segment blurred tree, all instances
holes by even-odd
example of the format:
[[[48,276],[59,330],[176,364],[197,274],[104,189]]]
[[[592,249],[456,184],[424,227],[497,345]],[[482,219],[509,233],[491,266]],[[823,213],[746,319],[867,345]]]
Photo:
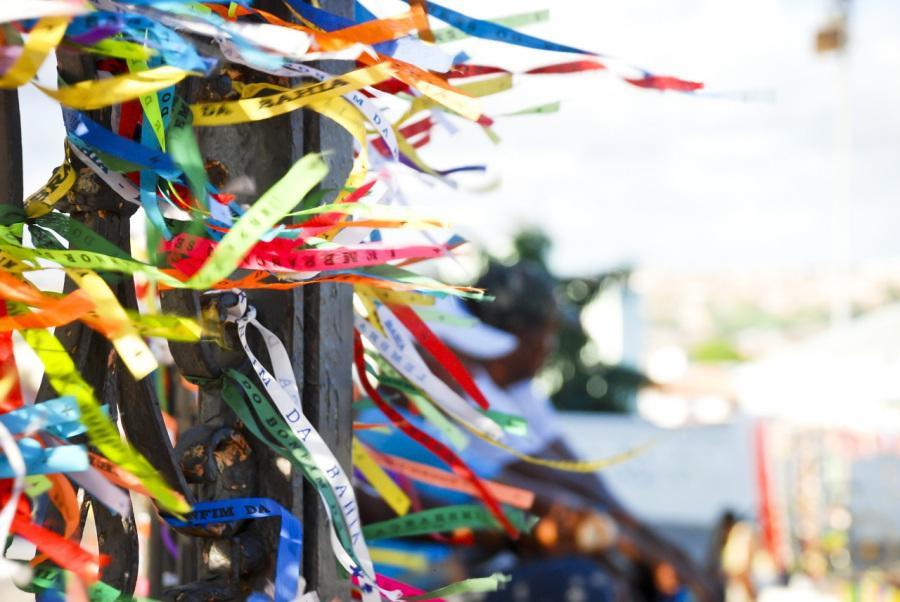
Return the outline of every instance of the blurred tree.
[[[551,357],[541,376],[549,385],[553,402],[560,409],[585,411],[632,412],[637,389],[651,382],[642,372],[626,366],[607,364],[597,359],[595,343],[583,326],[582,314],[587,306],[609,285],[626,283],[630,275],[630,268],[599,273],[594,275],[571,278],[558,277],[551,272],[546,261],[553,242],[539,229],[526,229],[515,236],[513,253],[502,262],[508,264],[527,261],[537,264],[549,274],[556,283],[556,293],[562,316],[560,327],[558,348]]]

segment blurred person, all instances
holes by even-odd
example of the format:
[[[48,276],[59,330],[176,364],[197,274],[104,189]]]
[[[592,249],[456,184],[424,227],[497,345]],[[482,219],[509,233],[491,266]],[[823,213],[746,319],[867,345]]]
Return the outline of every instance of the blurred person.
[[[535,491],[536,499],[532,512],[541,518],[530,535],[515,543],[498,534],[477,535],[478,549],[470,551],[468,564],[481,566],[482,571],[511,570],[514,582],[502,591],[487,596],[487,602],[564,599],[568,590],[576,600],[655,602],[684,600],[686,585],[700,602],[719,600],[707,576],[679,549],[648,528],[617,501],[598,474],[569,473],[530,463],[474,436],[460,455],[480,476]],[[455,299],[445,300],[439,309],[463,319],[474,316],[479,322],[473,327],[461,327],[439,321],[429,323],[433,331],[457,353],[494,410],[526,418],[529,430],[525,436],[508,435],[506,444],[522,454],[548,459],[575,461],[580,460],[565,441],[552,403],[538,388],[533,380],[554,348],[560,316],[551,277],[535,265],[522,263],[510,268],[493,264],[475,285],[494,297],[493,302],[463,304]],[[427,461],[427,455],[398,440],[395,445],[381,440],[380,448],[420,461]],[[452,386],[453,380],[437,362],[429,361],[430,368]]]
[[[757,598],[757,590],[753,578],[753,565],[760,551],[754,526],[748,521],[742,520],[732,510],[727,510],[722,516],[716,529],[714,544],[708,561],[711,569],[719,575],[724,594],[724,599],[730,602],[754,602]]]
[[[627,577],[639,591],[632,591],[629,600],[639,594],[646,600],[677,600],[683,585],[690,585],[698,599],[712,600],[717,598],[711,579],[696,566],[684,552],[661,537],[631,514],[612,494],[601,477],[596,473],[580,474],[565,472],[527,462],[480,440],[473,440],[464,457],[490,457],[494,470],[493,478],[538,492],[535,510],[544,518],[534,531],[538,543],[551,543],[550,548],[568,547],[570,552],[595,554],[609,570]],[[434,330],[469,363],[473,376],[494,409],[526,417],[530,435],[526,438],[510,437],[509,445],[522,453],[548,459],[575,461],[580,459],[564,439],[554,407],[548,397],[540,392],[534,379],[555,347],[557,331],[561,317],[554,294],[554,282],[544,270],[533,264],[523,262],[511,268],[493,263],[475,285],[494,297],[493,302],[469,303],[467,309],[483,324],[515,337],[515,345],[505,355],[485,357],[464,331],[437,326]],[[558,526],[573,525],[563,530],[569,539],[542,537],[542,526],[548,516]],[[561,521],[557,515],[574,512],[580,516]]]

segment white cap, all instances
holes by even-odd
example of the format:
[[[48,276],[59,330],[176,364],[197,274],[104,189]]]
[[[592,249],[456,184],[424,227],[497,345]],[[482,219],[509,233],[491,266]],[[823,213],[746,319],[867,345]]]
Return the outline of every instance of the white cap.
[[[458,298],[449,296],[437,301],[433,308],[436,315],[430,316],[427,320],[428,327],[451,348],[471,358],[484,360],[502,357],[513,351],[518,344],[518,339],[514,335],[485,324],[477,319]]]

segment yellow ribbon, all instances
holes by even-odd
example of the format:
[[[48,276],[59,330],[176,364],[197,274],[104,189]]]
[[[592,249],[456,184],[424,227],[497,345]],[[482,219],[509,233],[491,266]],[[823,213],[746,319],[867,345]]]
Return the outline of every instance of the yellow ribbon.
[[[134,328],[128,315],[104,280],[93,271],[67,270],[68,274],[88,296],[94,302],[97,313],[114,326],[108,334],[116,351],[135,379],[140,380],[158,368],[158,364],[150,349]]]
[[[45,17],[39,20],[28,36],[22,49],[22,53],[16,61],[0,79],[0,88],[16,88],[22,86],[33,78],[50,52],[59,45],[62,40],[71,17]]]
[[[502,74],[494,77],[474,82],[467,83],[456,86],[459,90],[474,97],[483,97],[503,92],[512,88],[512,74]],[[426,96],[415,97],[409,108],[399,120],[394,125],[398,127],[413,115],[421,111],[432,108],[440,104],[436,99]]]
[[[276,94],[233,101],[211,102],[195,104],[191,106],[194,116],[194,126],[210,126],[227,125],[262,120],[288,113],[315,102],[323,101],[340,96],[348,92],[378,83],[390,77],[391,73],[386,65],[380,64],[371,67],[357,70],[320,82],[311,83]]]
[[[546,467],[565,472],[584,473],[592,473],[629,460],[642,454],[658,443],[659,437],[655,437],[643,444],[605,458],[589,460],[577,460],[573,461],[563,460],[553,460],[531,456],[523,453],[498,441],[487,438],[462,423],[470,432],[481,439],[513,455],[527,463]]]
[[[116,427],[102,411],[92,388],[82,379],[69,355],[54,335],[43,329],[22,330],[22,335],[27,344],[34,350],[43,364],[50,384],[60,396],[74,396],[81,414],[81,421],[85,425],[89,442],[111,461],[138,477],[147,490],[153,495],[163,509],[178,514],[186,513],[190,508],[181,495],[171,490],[166,482],[146,459],[126,442],[122,440]]]
[[[74,185],[77,180],[77,172],[67,160],[63,164],[53,170],[51,177],[45,185],[25,199],[24,204],[25,214],[31,218],[39,217],[51,212],[54,205],[62,199]]]
[[[139,98],[146,94],[164,89],[174,85],[189,76],[191,72],[171,66],[163,66],[139,72],[125,74],[105,79],[84,81],[55,90],[36,84],[37,88],[63,105],[80,110],[93,110]]]
[[[366,448],[354,436],[352,448],[353,467],[358,469],[377,492],[398,516],[402,516],[408,513],[412,502],[407,495],[373,459]]]

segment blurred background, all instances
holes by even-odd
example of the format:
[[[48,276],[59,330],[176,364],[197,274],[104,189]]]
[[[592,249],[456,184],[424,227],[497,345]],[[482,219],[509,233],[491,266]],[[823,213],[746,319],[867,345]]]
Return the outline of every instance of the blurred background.
[[[900,69],[900,4],[889,0],[762,0],[750,3],[727,0],[605,0],[594,2],[461,2],[460,8],[482,18],[549,7],[550,21],[527,28],[529,33],[590,49],[660,73],[706,82],[704,94],[658,94],[629,86],[610,73],[515,79],[516,91],[486,98],[489,116],[560,101],[558,113],[499,118],[493,129],[501,144],[472,129],[431,134],[465,138],[465,144],[435,142],[421,149],[422,157],[437,168],[484,162],[489,172],[461,182],[458,190],[420,185],[418,202],[429,202],[489,254],[504,263],[538,261],[557,280],[557,296],[568,312],[558,349],[539,378],[563,414],[569,440],[586,458],[611,455],[665,433],[653,449],[603,473],[622,501],[701,559],[707,559],[715,530],[728,512],[753,529],[753,552],[742,559],[765,600],[895,600],[900,584],[900,241],[896,234],[900,185],[900,82],[887,75]],[[455,282],[471,282],[484,267],[484,256],[473,251],[468,258],[440,265],[440,275]],[[568,59],[494,46],[489,49],[522,70]],[[466,50],[478,64],[478,42],[466,41]]]
[[[741,561],[766,600],[896,600],[900,579],[900,235],[900,110],[900,4],[894,0],[635,0],[466,2],[452,4],[468,14],[484,18],[550,8],[550,20],[530,26],[527,33],[597,51],[632,75],[632,65],[707,83],[706,91],[693,95],[640,90],[603,71],[552,77],[517,77],[515,91],[486,98],[487,114],[498,117],[490,136],[476,128],[446,124],[419,153],[437,169],[484,162],[488,171],[455,177],[455,187],[430,185],[406,173],[409,200],[446,219],[473,242],[458,260],[443,260],[433,269],[449,282],[468,283],[477,277],[488,255],[504,263],[536,261],[553,276],[566,317],[559,346],[539,379],[560,410],[572,445],[587,458],[609,456],[664,434],[648,452],[605,472],[611,487],[637,514],[662,529],[699,559],[706,559],[714,532],[727,514],[748,528],[752,542]],[[22,110],[34,136],[26,141],[26,189],[38,189],[62,157],[60,121],[54,106],[26,87]],[[479,47],[498,65],[523,70],[570,58],[465,40],[465,49],[477,64]],[[505,115],[540,105],[550,107],[542,114]],[[383,13],[403,5],[385,0]]]

